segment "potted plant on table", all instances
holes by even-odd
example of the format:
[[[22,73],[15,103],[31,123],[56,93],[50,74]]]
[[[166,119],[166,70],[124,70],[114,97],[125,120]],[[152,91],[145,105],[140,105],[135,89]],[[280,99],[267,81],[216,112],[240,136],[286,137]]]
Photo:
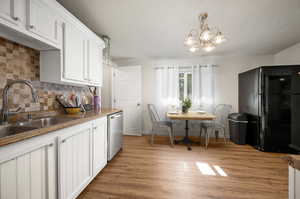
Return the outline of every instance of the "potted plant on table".
[[[190,99],[188,97],[186,100],[185,98],[182,102],[182,111],[183,113],[187,113],[188,112],[192,105],[192,103]]]

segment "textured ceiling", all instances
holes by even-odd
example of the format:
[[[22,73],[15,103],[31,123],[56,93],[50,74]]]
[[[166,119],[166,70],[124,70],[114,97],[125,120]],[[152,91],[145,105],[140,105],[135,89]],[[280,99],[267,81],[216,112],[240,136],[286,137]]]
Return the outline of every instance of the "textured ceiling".
[[[87,0],[57,0],[59,2],[95,32],[99,34],[104,34],[111,37],[111,54],[116,59],[148,59],[171,58],[188,58],[197,56],[216,55],[244,55],[273,54],[300,41],[300,0]],[[218,26],[228,39],[228,42],[218,47],[213,51],[209,53],[200,52],[193,54],[187,51],[183,44],[184,39],[189,30],[198,25],[197,16],[203,12],[208,12],[209,16],[208,19],[210,26]]]

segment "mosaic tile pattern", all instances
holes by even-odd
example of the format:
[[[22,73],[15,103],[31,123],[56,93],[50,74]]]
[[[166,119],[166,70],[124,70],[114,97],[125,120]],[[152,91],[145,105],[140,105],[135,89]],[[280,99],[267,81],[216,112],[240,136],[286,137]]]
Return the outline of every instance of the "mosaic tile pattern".
[[[62,85],[55,84],[42,82],[39,81],[39,51],[29,48],[2,38],[0,38],[0,109],[2,109],[2,95],[3,89],[8,82],[13,80],[20,79],[28,80],[32,81],[35,88],[39,97],[39,103],[32,103],[31,93],[29,88],[24,85],[13,85],[9,92],[9,105],[11,110],[21,107],[23,112],[33,111],[48,110],[55,110],[60,108],[58,104],[55,100],[56,95],[60,95],[62,94],[67,96],[74,94],[91,98],[91,96],[87,87],[81,87]]]

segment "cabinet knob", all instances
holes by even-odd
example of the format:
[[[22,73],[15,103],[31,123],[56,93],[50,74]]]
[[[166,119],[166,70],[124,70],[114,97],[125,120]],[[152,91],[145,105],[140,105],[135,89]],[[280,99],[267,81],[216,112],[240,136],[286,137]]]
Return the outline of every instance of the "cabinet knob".
[[[97,130],[97,127],[93,127],[94,130]]]
[[[67,141],[65,139],[61,141],[61,143],[65,143]]]
[[[30,29],[34,29],[36,27],[34,25],[30,25],[29,27]]]
[[[52,143],[47,146],[50,147],[51,147],[55,144]]]

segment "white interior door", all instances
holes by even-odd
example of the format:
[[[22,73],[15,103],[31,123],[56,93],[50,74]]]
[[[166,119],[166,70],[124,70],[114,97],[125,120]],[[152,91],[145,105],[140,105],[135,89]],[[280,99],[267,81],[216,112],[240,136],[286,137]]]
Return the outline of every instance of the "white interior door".
[[[114,69],[113,88],[113,97],[114,95],[113,105],[115,108],[119,108],[123,110],[124,114],[124,134],[129,135],[142,135],[142,130],[141,126],[142,118],[141,109],[142,111],[141,100],[141,66],[127,66],[125,67],[119,67]]]

